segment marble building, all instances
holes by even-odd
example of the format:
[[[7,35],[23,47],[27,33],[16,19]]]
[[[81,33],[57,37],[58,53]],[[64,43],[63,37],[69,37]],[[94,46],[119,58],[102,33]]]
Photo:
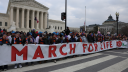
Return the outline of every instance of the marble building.
[[[0,28],[4,28],[8,30],[9,31],[14,30],[15,32],[15,30],[19,31],[23,31],[27,32],[28,31],[31,29],[36,29],[38,31],[42,31],[55,32],[53,31],[59,32],[63,31],[65,27],[65,23],[61,21],[57,20],[48,19],[48,12],[49,8],[45,6],[34,0],[9,0],[9,2],[6,14],[0,13]],[[35,18],[36,17],[39,22],[36,21]]]

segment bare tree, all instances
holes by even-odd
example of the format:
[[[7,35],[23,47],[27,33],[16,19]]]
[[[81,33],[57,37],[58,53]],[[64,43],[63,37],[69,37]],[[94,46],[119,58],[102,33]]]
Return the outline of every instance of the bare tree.
[[[128,35],[128,31],[127,33],[128,29],[128,26],[124,26],[126,27],[122,27],[119,31],[120,34]]]

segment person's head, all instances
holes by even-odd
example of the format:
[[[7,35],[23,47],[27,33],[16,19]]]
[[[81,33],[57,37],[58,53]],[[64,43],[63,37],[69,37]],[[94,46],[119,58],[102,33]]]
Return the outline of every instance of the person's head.
[[[78,37],[81,39],[81,36]]]
[[[73,36],[72,34],[71,38],[75,38],[74,34]]]
[[[12,31],[12,36],[15,36],[15,31]]]
[[[27,35],[28,38],[31,38],[32,37],[32,33],[28,32]]]
[[[32,35],[29,35],[29,38],[32,38]]]
[[[20,37],[20,33],[16,33],[16,38]]]
[[[45,34],[44,36],[45,40],[47,37]]]
[[[60,38],[63,38],[63,35],[61,35]]]
[[[7,35],[5,33],[3,36],[3,39],[6,39]]]
[[[68,39],[68,36],[65,36],[65,39]]]
[[[127,37],[125,37],[125,40],[127,40]]]
[[[12,34],[9,32],[6,34],[9,36]]]
[[[56,37],[55,33],[54,35],[53,33],[53,37]]]
[[[93,33],[89,32],[89,36],[90,35]]]
[[[49,37],[52,38],[52,36]]]
[[[26,35],[25,31],[23,34],[26,36]]]
[[[86,36],[88,35],[84,34],[85,37],[88,37]]]
[[[57,36],[57,38],[60,38],[60,36]]]
[[[69,29],[69,27],[66,28]]]

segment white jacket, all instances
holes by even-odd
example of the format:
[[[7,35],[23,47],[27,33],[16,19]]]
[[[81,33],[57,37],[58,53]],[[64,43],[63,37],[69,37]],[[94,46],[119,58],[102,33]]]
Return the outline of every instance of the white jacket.
[[[11,34],[9,37],[8,35],[8,39],[11,44],[12,39]]]
[[[82,37],[80,38],[82,38],[82,42],[88,43],[88,41],[86,37],[84,36]]]

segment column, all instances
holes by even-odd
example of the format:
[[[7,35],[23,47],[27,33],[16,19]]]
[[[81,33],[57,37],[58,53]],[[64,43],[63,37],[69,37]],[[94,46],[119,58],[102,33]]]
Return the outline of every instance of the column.
[[[11,9],[10,12],[11,10],[10,15],[10,26],[13,22],[13,7],[9,8]]]
[[[45,17],[44,22],[44,29],[48,28],[47,27],[47,12],[45,12],[44,19]]]
[[[38,10],[36,15],[38,22],[39,20],[39,12]],[[39,29],[39,22],[37,23],[36,21],[36,29]]]
[[[43,29],[43,12],[41,12],[40,24],[40,28]]]
[[[21,23],[21,28],[24,28],[24,9],[22,7],[22,23],[21,21],[22,25]]]
[[[27,17],[26,22],[26,28],[29,29],[29,9],[27,9],[27,15],[26,19]]]
[[[19,28],[19,8],[17,8],[16,13],[16,27]]]
[[[34,29],[34,11],[35,13],[34,9],[32,12],[32,16],[31,19],[32,17],[31,22],[31,28]]]

